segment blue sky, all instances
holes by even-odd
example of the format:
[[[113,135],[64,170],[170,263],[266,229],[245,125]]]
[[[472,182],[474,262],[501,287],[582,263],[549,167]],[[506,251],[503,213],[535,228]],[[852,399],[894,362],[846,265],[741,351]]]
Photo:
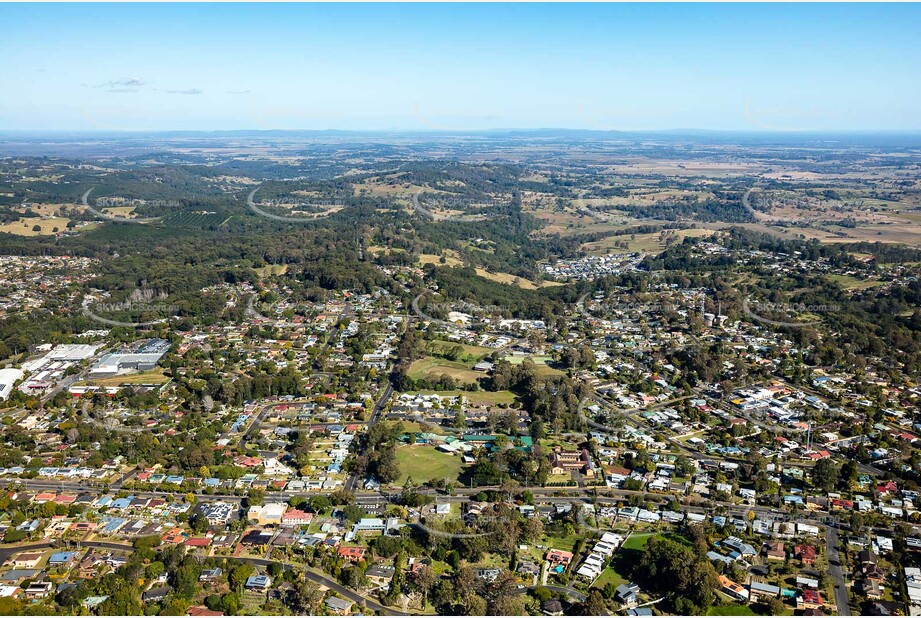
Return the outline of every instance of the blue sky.
[[[743,130],[918,130],[921,120],[921,5],[851,4],[341,4],[0,4],[0,129],[133,130],[302,129],[463,129],[556,127],[629,130],[686,128]]]

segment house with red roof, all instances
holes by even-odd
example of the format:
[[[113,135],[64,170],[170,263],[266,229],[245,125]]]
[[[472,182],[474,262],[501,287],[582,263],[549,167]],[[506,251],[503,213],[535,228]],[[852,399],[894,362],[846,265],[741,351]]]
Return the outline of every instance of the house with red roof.
[[[547,552],[546,559],[552,565],[559,565],[566,566],[573,560],[573,553],[556,549],[552,549]]]
[[[892,493],[898,491],[897,484],[891,480],[884,483],[877,484],[876,491],[881,494],[885,494]]]
[[[305,512],[301,510],[292,508],[287,510],[282,516],[281,523],[284,526],[294,526],[309,525],[313,518],[313,513]]]
[[[197,547],[202,548],[210,546],[211,542],[211,539],[206,537],[193,537],[185,540],[183,544],[187,547]]]
[[[795,546],[795,557],[801,561],[805,565],[812,565],[816,561],[817,555],[816,547],[801,544]]]
[[[822,598],[821,593],[817,590],[805,589],[807,590],[803,590],[802,595],[797,598],[797,609],[819,609],[824,606],[824,602]]]
[[[345,546],[340,546],[337,551],[337,554],[350,562],[357,563],[364,559],[367,550],[363,547]]]

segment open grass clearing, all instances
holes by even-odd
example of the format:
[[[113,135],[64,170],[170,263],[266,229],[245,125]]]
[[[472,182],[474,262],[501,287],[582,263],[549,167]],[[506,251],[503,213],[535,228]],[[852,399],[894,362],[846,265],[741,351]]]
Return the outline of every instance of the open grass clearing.
[[[420,254],[418,257],[419,264],[423,266],[427,264],[443,265],[454,267],[463,265],[463,261],[453,252],[446,252],[444,256],[445,261],[444,264],[441,263],[442,256],[431,254]]]
[[[861,279],[848,275],[843,275],[831,274],[826,277],[832,281],[838,284],[843,288],[847,290],[862,290],[880,286],[884,282],[873,279]]]
[[[709,608],[706,615],[711,616],[751,616],[758,615],[748,605],[738,604],[731,604],[729,605],[720,605]]]
[[[621,549],[642,551],[644,549],[647,542],[656,535],[652,533],[648,533],[644,534],[636,534],[632,535],[622,544]]]
[[[446,359],[433,357],[430,356],[414,361],[410,366],[408,374],[412,379],[416,379],[430,377],[437,377],[443,375],[447,375],[459,381],[466,383],[473,383],[485,374],[476,372],[471,369],[465,364],[459,361],[451,361]]]
[[[433,345],[437,351],[443,353],[457,346],[461,346],[464,355],[475,359],[478,361],[495,351],[491,348],[447,341],[432,341]]]
[[[54,217],[43,219],[32,217],[22,217],[13,222],[0,225],[0,233],[8,233],[26,237],[50,235],[65,231],[70,219],[61,217]],[[37,225],[38,230],[34,229]]]
[[[281,264],[279,265],[269,265],[254,269],[257,274],[260,278],[263,278],[275,275],[284,275],[288,269],[288,264]]]
[[[537,374],[542,376],[551,375],[561,375],[565,373],[548,365],[553,360],[550,356],[526,355],[512,355],[504,358],[512,365],[519,365],[523,363],[525,359],[529,359],[535,363],[537,370]]]
[[[665,234],[657,232],[643,234],[611,236],[602,240],[584,244],[581,249],[593,255],[603,255],[608,253],[629,252],[640,252],[650,254],[659,254],[667,248],[665,240],[670,237],[674,239],[672,243],[679,244],[686,238],[690,237],[697,238],[712,235],[712,230],[695,228],[674,231],[670,230]],[[626,243],[627,248],[617,247],[617,243]]]
[[[539,289],[545,287],[553,287],[563,285],[562,283],[553,281],[534,281],[507,273],[493,273],[481,268],[475,268],[477,275],[495,282],[511,285],[530,290]]]
[[[153,370],[142,372],[122,375],[118,375],[101,378],[95,378],[80,383],[82,384],[104,386],[119,386],[123,384],[129,384],[133,385],[144,384],[165,384],[170,378],[164,374],[165,369],[158,368]]]
[[[451,481],[456,481],[462,468],[462,461],[459,455],[443,453],[428,445],[410,445],[397,448],[397,459],[401,473],[400,477],[395,484],[401,486],[411,477],[415,483],[419,484],[438,479],[447,479]]]
[[[609,584],[613,584],[615,587],[629,582],[629,580],[621,575],[614,569],[607,566],[592,584],[591,588],[604,589]]]

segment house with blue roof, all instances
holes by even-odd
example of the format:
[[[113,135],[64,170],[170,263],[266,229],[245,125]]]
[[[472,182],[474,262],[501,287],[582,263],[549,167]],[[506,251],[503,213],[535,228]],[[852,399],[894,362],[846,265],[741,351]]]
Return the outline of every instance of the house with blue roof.
[[[111,505],[111,508],[116,509],[123,510],[129,508],[129,507],[134,499],[134,495],[123,498],[119,498],[114,500]]]
[[[249,590],[265,590],[269,588],[271,584],[271,578],[266,575],[253,575],[248,578],[245,583],[245,588]]]
[[[70,564],[75,558],[78,552],[72,551],[66,552],[58,552],[53,554],[49,559],[48,565],[63,565]]]
[[[109,598],[107,594],[106,596],[92,596],[88,597],[81,601],[81,605],[87,609],[91,609],[96,607],[106,601]]]
[[[95,500],[94,505],[95,507],[100,508],[109,506],[112,501],[112,496],[104,495]]]

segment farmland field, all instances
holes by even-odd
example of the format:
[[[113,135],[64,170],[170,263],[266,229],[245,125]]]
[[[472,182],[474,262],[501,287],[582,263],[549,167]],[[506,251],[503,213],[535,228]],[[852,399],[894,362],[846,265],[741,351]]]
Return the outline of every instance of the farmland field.
[[[0,225],[0,233],[9,233],[21,236],[41,236],[55,234],[55,227],[59,233],[66,230],[66,225],[70,222],[69,218],[54,217],[45,219],[30,217],[23,217],[14,222]],[[39,226],[41,230],[34,230],[34,226]]]

